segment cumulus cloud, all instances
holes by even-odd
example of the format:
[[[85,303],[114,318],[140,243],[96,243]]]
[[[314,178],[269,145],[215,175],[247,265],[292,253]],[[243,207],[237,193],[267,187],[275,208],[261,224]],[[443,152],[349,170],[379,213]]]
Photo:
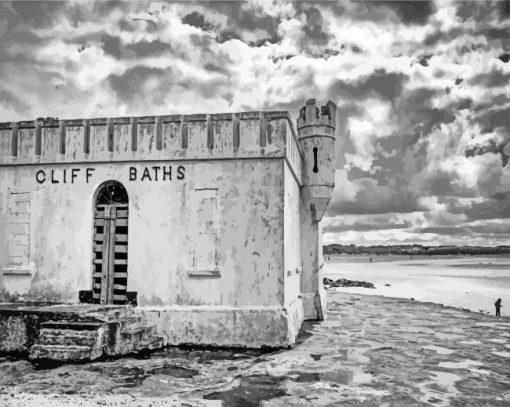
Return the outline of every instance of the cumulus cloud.
[[[510,77],[510,11],[509,2],[403,1],[274,2],[269,0],[241,2],[172,2],[164,1],[110,2],[77,0],[66,2],[0,2],[0,122],[48,116],[80,117],[235,111],[265,109],[288,109],[294,114],[306,98],[331,99],[338,105],[338,129],[336,187],[325,223],[326,242],[356,243],[407,242],[496,244],[509,236],[499,223],[510,217],[510,104],[508,88]]]

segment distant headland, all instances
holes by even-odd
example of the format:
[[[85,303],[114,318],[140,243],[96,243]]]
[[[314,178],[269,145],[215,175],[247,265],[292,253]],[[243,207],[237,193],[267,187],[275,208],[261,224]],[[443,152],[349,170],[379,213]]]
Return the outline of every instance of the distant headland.
[[[409,245],[380,245],[366,246],[332,244],[323,246],[323,255],[339,254],[346,255],[499,255],[510,254],[510,246],[503,245],[490,247],[478,246],[465,246],[445,245],[439,246]]]

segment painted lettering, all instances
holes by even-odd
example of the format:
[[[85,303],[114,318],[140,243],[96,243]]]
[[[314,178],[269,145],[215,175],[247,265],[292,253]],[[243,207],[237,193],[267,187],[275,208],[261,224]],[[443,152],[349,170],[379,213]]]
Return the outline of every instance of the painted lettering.
[[[152,179],[151,179],[149,170],[146,166],[143,173],[143,174],[141,178],[141,181],[144,181],[145,178],[148,178],[149,181],[152,181]]]
[[[158,181],[158,170],[161,168],[158,166],[154,166],[152,167],[154,170],[154,180],[157,181]]]
[[[167,174],[168,176],[168,178],[171,182],[172,178],[172,166],[163,166],[163,181],[165,181]]]
[[[183,166],[178,166],[177,173],[178,171],[177,179],[180,180],[184,179],[185,167]]]
[[[47,181],[53,184],[67,184],[68,182],[74,184],[79,177],[81,170],[80,168],[64,168],[60,169],[52,169],[47,172],[41,169],[36,172],[35,177],[38,184],[43,184]],[[92,174],[95,169],[93,168],[86,168],[86,182],[88,183]]]
[[[92,171],[96,170],[93,168],[87,168],[86,171],[86,183],[89,183],[89,179],[92,175]]]
[[[129,173],[130,172],[129,176],[129,180],[131,181],[135,181],[137,178],[137,169],[134,167],[130,167]]]
[[[172,181],[172,172],[176,173],[172,169],[172,165],[166,165],[160,166],[158,165],[149,167],[145,166],[141,168],[129,167],[129,181],[138,181],[136,180],[145,181]],[[177,174],[177,179],[182,181],[185,177],[185,166],[179,166],[176,168]],[[138,178],[138,171],[140,171],[142,175]]]
[[[74,181],[77,176],[77,172],[81,171],[80,170],[79,168],[72,168],[71,171],[71,183],[75,184],[74,183]]]
[[[55,172],[55,170],[51,170],[51,183],[54,183],[55,184],[60,182],[54,178]]]
[[[38,170],[36,174],[36,181],[40,184],[44,183],[46,179],[46,175],[44,171],[45,170]]]

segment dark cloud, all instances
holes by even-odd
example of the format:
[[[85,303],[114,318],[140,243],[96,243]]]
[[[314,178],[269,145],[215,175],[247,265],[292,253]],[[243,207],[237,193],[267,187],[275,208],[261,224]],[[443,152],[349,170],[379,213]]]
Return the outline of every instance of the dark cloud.
[[[465,21],[471,19],[476,22],[491,20],[500,10],[496,7],[495,8],[493,2],[463,1],[457,3],[456,14],[461,20]]]
[[[422,228],[416,230],[416,232],[423,233],[431,233],[441,235],[465,235],[469,230],[465,228],[461,227],[457,227],[440,226],[436,227],[432,227]]]
[[[414,134],[418,133],[424,135],[430,134],[432,129],[442,124],[452,123],[455,119],[455,114],[451,109],[447,108],[439,109],[432,106],[432,100],[436,95],[437,91],[427,88],[417,88],[412,90],[404,92],[396,107],[394,116],[397,121],[401,132]]]
[[[418,0],[410,1],[391,1],[382,0],[378,1],[372,1],[368,3],[369,6],[374,7],[385,7],[394,10],[404,24],[425,24],[431,15],[435,13],[436,10],[433,1],[422,1]]]
[[[510,53],[503,53],[498,56],[498,57],[502,62],[507,63],[510,61]]]
[[[459,206],[455,204],[452,204],[449,209],[452,213],[462,214],[466,215],[469,220],[482,220],[495,219],[510,218],[510,192],[506,192],[504,193],[498,193],[493,195],[493,196],[482,202],[474,202],[469,207]]]
[[[119,37],[114,37],[107,34],[104,34],[101,39],[101,46],[103,50],[106,54],[111,55],[117,58],[121,58],[122,54],[121,45],[121,41]]]
[[[481,86],[490,88],[499,87],[503,87],[507,86],[510,82],[510,73],[504,73],[498,69],[494,69],[486,73],[479,74],[472,78],[469,82],[472,85],[477,86]]]
[[[331,34],[323,30],[323,19],[321,13],[319,9],[315,7],[310,7],[303,10],[306,18],[305,19],[306,22],[303,29],[308,39],[312,41],[317,44],[326,44],[331,37]]]
[[[322,8],[326,8],[338,16],[348,16],[354,20],[371,21],[381,24],[388,22],[394,22],[406,24],[417,24],[421,25],[426,24],[430,17],[437,11],[433,1],[421,0],[402,1],[398,0],[394,1],[390,0],[356,0],[349,2],[345,1],[320,2]],[[313,3],[318,4],[319,2]]]
[[[125,19],[121,19],[118,24],[120,29],[123,31],[130,32],[132,32],[136,30],[136,27],[129,21]]]
[[[142,57],[159,54],[172,50],[170,44],[163,42],[159,40],[155,40],[151,41],[143,41],[136,43],[126,45],[125,49],[134,53],[133,57]]]
[[[480,225],[472,226],[467,227],[471,232],[484,235],[489,234],[495,234],[499,235],[500,234],[505,235],[510,234],[510,224],[507,222],[503,223],[492,223]]]
[[[334,216],[344,214],[380,214],[393,212],[398,213],[405,213],[417,211],[424,209],[417,203],[417,197],[408,191],[405,184],[400,185],[394,180],[387,184],[377,184],[372,178],[364,178],[362,179],[356,179],[354,182],[358,190],[354,201],[332,201],[328,208],[328,216]]]
[[[218,79],[209,80],[183,77],[179,72],[175,72],[171,67],[163,69],[140,66],[136,66],[129,69],[121,75],[112,74],[107,79],[108,84],[117,95],[122,104],[132,104],[139,107],[155,106],[160,106],[165,103],[165,98],[171,93],[172,87],[177,86],[182,91],[191,90],[203,98],[208,99],[219,96],[223,82]],[[150,83],[150,91],[147,91],[146,86]]]
[[[468,109],[472,106],[473,102],[472,99],[468,98],[460,99],[457,105],[457,109],[460,110]]]
[[[148,33],[155,33],[159,31],[160,29],[157,23],[151,19],[149,18],[134,18],[132,21],[136,23],[145,23],[145,28]]]
[[[506,166],[509,160],[509,156],[508,156],[502,152],[506,144],[507,140],[505,140],[502,142],[493,139],[486,141],[482,144],[471,146],[465,150],[465,157],[472,157],[487,154],[487,153],[498,154],[501,156],[502,164],[504,166]]]
[[[241,35],[236,32],[232,31],[224,31],[220,32],[217,38],[217,40],[219,43],[223,43],[230,40],[235,39],[241,39]]]
[[[105,53],[119,59],[137,58],[160,54],[168,51],[172,51],[170,44],[161,41],[157,39],[152,41],[141,41],[129,44],[123,44],[120,37],[112,36],[105,34],[100,38],[101,47]]]
[[[355,223],[351,225],[346,224],[336,225],[328,225],[323,228],[324,232],[333,233],[338,233],[348,231],[361,231],[384,230],[388,230],[405,229],[411,226],[409,222],[395,223],[390,223],[386,222],[384,223]]]
[[[438,169],[431,170],[429,169],[425,169],[410,180],[409,187],[417,196],[430,196],[437,197],[439,202],[442,197],[447,197],[451,196],[467,198],[478,197],[479,191],[475,188],[469,188],[464,185],[455,173],[447,173]]]
[[[26,103],[16,96],[7,90],[0,87],[0,106],[3,105],[13,108],[17,111],[24,114],[28,113],[30,111],[30,107]]]
[[[217,27],[217,41],[223,43],[232,39],[239,39],[251,46],[259,47],[267,43],[278,43],[281,39],[278,33],[278,27],[281,22],[281,18],[268,15],[260,8],[253,9],[252,4],[241,2],[212,2],[204,3],[205,9],[204,14],[206,14],[206,10],[209,9],[216,11],[228,17],[224,27]],[[249,33],[253,35],[257,36],[257,40],[243,38],[245,33]]]
[[[509,0],[505,0],[497,3],[498,10],[499,12],[499,16],[500,20],[504,20],[510,18],[510,2]]]
[[[93,13],[95,13],[99,15],[108,15],[113,11],[118,10],[122,10],[123,6],[125,6],[125,2],[124,1],[116,0],[108,0],[106,1],[95,1],[93,4]]]
[[[35,28],[40,28],[50,26],[59,20],[63,11],[67,8],[67,2],[63,1],[13,1],[0,4],[0,16],[4,16],[9,20],[15,23],[21,22]]]
[[[429,61],[432,56],[431,54],[427,54],[422,56],[419,58],[419,64],[425,67],[429,66]]]
[[[365,98],[378,94],[383,100],[395,100],[389,120],[398,128],[400,133],[392,133],[374,140],[374,149],[371,166],[367,171],[354,166],[348,167],[348,178],[355,186],[358,191],[354,202],[335,202],[330,205],[329,215],[342,213],[361,214],[397,212],[409,212],[425,210],[417,201],[423,196],[453,195],[460,196],[472,196],[475,192],[464,189],[456,183],[452,183],[452,175],[440,172],[431,172],[427,169],[429,144],[435,142],[431,137],[434,128],[454,121],[455,117],[450,108],[440,109],[432,107],[432,100],[436,95],[436,91],[426,88],[405,90],[406,76],[390,75],[387,80],[385,72],[379,71],[355,84],[337,83],[333,89],[340,94],[339,99],[344,101],[347,97],[341,93],[353,92],[353,99],[358,98],[356,106],[365,106],[367,102]],[[356,110],[351,110],[349,117],[356,115]],[[385,86],[391,87],[388,94]]]
[[[205,31],[212,31],[215,27],[205,19],[204,15],[200,13],[197,11],[193,11],[192,13],[188,14],[182,18],[182,22],[185,24],[199,28]]]
[[[504,28],[498,28],[490,27],[485,30],[485,34],[486,34],[488,38],[495,40],[503,40],[508,41],[510,38],[510,34],[508,29]]]
[[[394,102],[396,98],[400,96],[404,88],[405,83],[409,80],[407,74],[388,72],[383,69],[377,69],[369,76],[358,80],[354,82],[346,82],[340,79],[331,85],[330,90],[330,97],[336,100],[346,100],[353,99],[357,100],[364,99],[371,96],[376,95],[383,99],[390,100]]]
[[[504,130],[507,135],[510,130],[510,108],[506,107],[508,108],[498,109],[486,110],[477,115],[474,120],[479,123],[482,127],[482,133],[487,133],[492,132],[496,129],[500,128]]]
[[[159,80],[168,86],[170,78],[173,78],[173,73],[171,68],[164,69],[144,67],[145,66],[136,66],[136,67],[129,69],[121,75],[110,75],[107,79],[112,90],[116,92],[120,100],[124,103],[128,103],[132,100],[140,99],[140,96],[145,94],[143,87],[149,79]],[[167,92],[170,90],[158,86],[153,96],[156,99],[161,96],[162,92]]]

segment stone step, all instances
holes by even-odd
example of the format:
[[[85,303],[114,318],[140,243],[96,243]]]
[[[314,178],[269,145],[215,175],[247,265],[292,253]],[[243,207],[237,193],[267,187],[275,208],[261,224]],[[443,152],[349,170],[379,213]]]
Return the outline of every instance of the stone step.
[[[102,356],[102,348],[97,347],[83,346],[52,345],[51,345],[35,344],[30,349],[29,357],[33,360],[36,359],[50,359],[54,361],[60,361],[64,362],[71,361],[91,361],[97,359]]]
[[[100,319],[106,322],[112,322],[125,319],[130,318],[134,315],[136,315],[132,309],[128,307],[124,307],[122,308],[117,308],[109,310],[103,310],[99,313],[96,314]],[[95,315],[94,313],[90,315]]]
[[[140,341],[136,343],[134,347],[136,351],[153,350],[162,348],[165,345],[164,340],[162,337],[152,337],[152,338],[145,340]]]
[[[117,321],[123,328],[125,327],[138,326],[144,322],[144,318],[140,315],[133,315],[127,317],[121,318]]]
[[[93,346],[101,343],[101,333],[97,331],[83,330],[75,330],[53,329],[44,328],[40,332],[37,340],[37,344],[52,345],[64,345],[71,346],[75,345],[80,346]]]
[[[154,336],[156,332],[156,326],[154,325],[137,325],[139,326],[134,325],[136,326],[131,326],[127,328],[122,328],[121,331],[121,335],[125,337],[130,336],[144,335],[147,336]]]
[[[65,320],[61,321],[49,321],[41,323],[41,329],[48,329],[69,330],[73,330],[86,331],[84,330],[95,331],[106,324],[103,322],[79,321],[70,321]]]

